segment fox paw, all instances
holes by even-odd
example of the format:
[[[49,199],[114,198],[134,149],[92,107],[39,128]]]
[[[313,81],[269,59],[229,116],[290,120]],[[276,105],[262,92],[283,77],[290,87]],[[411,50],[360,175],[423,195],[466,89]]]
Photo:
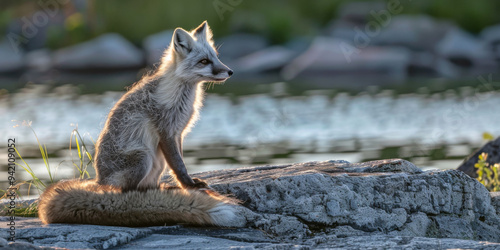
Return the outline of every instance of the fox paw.
[[[194,183],[193,188],[202,189],[210,189],[207,183],[204,181],[198,178],[193,178]]]

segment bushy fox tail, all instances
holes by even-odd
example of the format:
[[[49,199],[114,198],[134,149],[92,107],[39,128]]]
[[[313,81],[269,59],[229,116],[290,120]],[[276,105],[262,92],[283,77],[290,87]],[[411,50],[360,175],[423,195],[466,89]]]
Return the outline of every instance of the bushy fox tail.
[[[210,195],[202,191],[166,188],[154,189],[143,191],[132,191],[124,192],[111,186],[99,185],[94,180],[71,180],[62,181],[47,188],[40,198],[39,207],[39,216],[43,223],[66,223],[89,224],[117,226],[151,226],[182,223],[186,224],[197,225],[237,226],[238,222],[236,206],[222,196]]]

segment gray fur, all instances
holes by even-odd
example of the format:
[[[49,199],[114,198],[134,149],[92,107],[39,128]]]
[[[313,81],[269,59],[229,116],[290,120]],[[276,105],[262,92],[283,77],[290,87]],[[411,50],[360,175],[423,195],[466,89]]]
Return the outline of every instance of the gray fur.
[[[190,130],[198,118],[204,95],[203,82],[221,82],[230,77],[232,71],[217,58],[217,53],[212,42],[212,34],[206,21],[197,28],[190,33],[178,27],[174,32],[170,46],[166,49],[160,66],[154,74],[145,77],[133,86],[116,104],[110,112],[104,127],[96,143],[95,166],[97,173],[97,182],[102,185],[111,185],[126,190],[140,189],[145,190],[158,187],[159,178],[168,164],[182,188],[207,186],[203,182],[191,179],[187,173],[182,157],[182,139]]]

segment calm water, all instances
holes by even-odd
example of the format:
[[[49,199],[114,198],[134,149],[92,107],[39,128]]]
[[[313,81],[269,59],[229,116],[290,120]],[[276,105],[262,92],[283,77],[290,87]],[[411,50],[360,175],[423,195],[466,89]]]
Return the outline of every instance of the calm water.
[[[185,159],[189,173],[256,165],[339,159],[356,162],[385,158],[402,158],[410,160],[423,169],[455,169],[466,156],[483,143],[482,132],[500,135],[500,117],[496,115],[500,106],[500,92],[489,89],[472,79],[469,83],[457,82],[433,82],[417,85],[411,82],[383,88],[366,85],[361,92],[358,88],[336,88],[332,86],[318,85],[305,87],[299,83],[272,82],[268,79],[261,84],[249,84],[244,82],[228,83],[209,90],[202,113],[201,119],[185,141]],[[25,126],[12,127],[28,119],[42,144],[46,145],[50,166],[56,179],[72,178],[78,174],[72,163],[80,164],[73,139],[73,151],[68,150],[72,130],[77,126],[90,152],[111,106],[122,94],[123,86],[118,84],[104,88],[101,83],[64,85],[58,84],[9,86],[0,99],[0,112],[3,116],[1,134],[18,139],[17,146],[21,154],[40,179],[48,180],[49,176],[39,151],[33,131]],[[1,189],[7,188],[7,154],[0,154],[1,169],[0,176]],[[30,176],[19,168],[16,174],[18,180],[30,180]]]

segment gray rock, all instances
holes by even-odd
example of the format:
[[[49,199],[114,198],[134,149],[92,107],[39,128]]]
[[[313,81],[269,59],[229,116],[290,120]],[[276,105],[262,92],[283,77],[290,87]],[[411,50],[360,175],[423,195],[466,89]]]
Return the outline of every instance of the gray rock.
[[[480,36],[482,38],[483,42],[487,48],[492,50],[495,54],[496,55],[496,59],[500,59],[500,24],[496,24],[498,25],[490,26],[485,28],[481,31]]]
[[[0,238],[0,247],[6,247],[8,245],[8,241],[6,239],[2,238]]]
[[[63,4],[61,1],[60,3],[41,3],[38,9],[26,13],[18,18],[13,17],[7,27],[6,36],[14,41],[24,48],[27,51],[37,50],[45,48],[48,44],[51,34],[54,30],[63,29],[68,16],[68,14],[60,10]],[[83,10],[89,7],[84,7],[80,10],[75,11],[85,11]],[[82,2],[84,4],[88,4],[83,2]]]
[[[124,244],[136,239],[144,237],[153,233],[152,229],[146,228],[134,228],[112,227],[89,225],[74,225],[54,224],[46,226],[42,226],[40,220],[36,218],[28,218],[16,217],[16,242],[28,242],[37,246],[75,248],[108,248]]]
[[[500,192],[490,192],[490,195],[492,199],[492,204],[497,212],[498,215],[500,215]]]
[[[460,69],[473,67],[476,68],[491,69],[497,66],[491,53],[481,41],[472,35],[458,28],[455,28],[446,33],[445,37],[440,42],[436,44],[435,50],[437,54],[452,64],[452,65],[460,67]],[[457,68],[456,70],[458,75],[459,68]]]
[[[68,70],[83,70],[136,68],[141,67],[144,63],[144,57],[142,51],[137,48],[123,37],[118,34],[111,33],[113,34],[104,34],[92,40],[69,47],[64,48],[56,51],[53,56],[53,66],[59,69]]]
[[[427,215],[423,213],[419,212],[410,215],[406,224],[402,227],[400,231],[393,231],[389,233],[391,235],[410,236],[425,237],[427,233],[431,221]]]
[[[482,45],[478,39],[472,35],[464,31],[459,28],[455,28],[446,33],[445,37],[436,46],[436,52],[440,55],[450,57],[458,56],[473,57],[487,57],[487,52],[482,46]]]
[[[285,44],[285,47],[295,52],[295,55],[297,55],[305,51],[310,45],[313,40],[313,38],[311,37],[294,37]]]
[[[229,65],[238,58],[245,56],[263,49],[268,47],[268,42],[263,36],[241,33],[243,34],[236,34],[232,35],[216,40],[216,45],[221,45],[218,51],[221,59],[224,63]]]
[[[25,242],[11,242],[6,249],[19,250],[29,250],[50,249],[54,249],[56,248],[44,247],[36,246],[36,245]]]
[[[247,248],[249,249],[253,249],[257,246],[263,244],[259,243],[242,242],[231,240],[214,238],[214,237],[201,236],[195,237],[188,235],[172,235],[154,234],[119,248],[121,249],[147,249],[151,248],[160,249],[180,249],[178,248],[187,249],[226,249],[230,248],[243,249]]]
[[[280,236],[280,238],[290,238],[301,239],[307,236],[310,232],[308,226],[299,221],[297,217],[280,215],[274,214],[265,214],[262,218],[255,221],[249,221],[249,224],[255,227],[263,230],[274,235]]]
[[[362,163],[350,163],[343,161],[329,161],[223,170],[194,174],[210,183],[212,188],[223,194],[230,194],[243,202],[239,210],[240,218],[245,221],[247,228],[212,228],[177,226],[138,228],[112,227],[88,225],[66,225],[58,224],[43,226],[37,218],[19,218],[16,222],[16,234],[18,241],[37,246],[76,248],[103,248],[118,247],[128,249],[166,248],[173,249],[213,248],[222,249],[236,248],[299,249],[324,248],[359,249],[413,249],[456,248],[493,249],[500,248],[500,219],[496,209],[497,202],[482,185],[462,172],[455,170],[423,172],[411,163],[403,160],[393,159]],[[5,223],[0,223],[0,227],[6,228]]]
[[[425,51],[423,52],[412,52],[412,55],[408,72],[410,76],[416,75],[419,76],[437,77],[439,72],[436,69],[436,65],[439,61],[439,58],[434,54],[430,52]]]
[[[495,242],[498,242],[500,239],[500,231],[498,227],[489,225],[486,223],[481,221],[481,217],[480,220],[473,223],[472,224],[472,228],[476,235],[476,239],[479,240],[485,240],[487,241],[492,239],[496,239]]]
[[[496,24],[485,28],[481,31],[480,35],[484,41],[485,42],[490,44],[493,43],[499,43],[500,41],[500,24]]]
[[[500,163],[500,137],[487,143],[482,147],[467,157],[457,169],[465,173],[473,178],[477,178],[478,176],[476,172],[478,170],[473,166],[479,161],[479,157],[483,152],[488,154],[487,162],[492,165],[496,163]]]
[[[272,46],[258,51],[242,57],[236,60],[232,65],[234,71],[240,73],[250,73],[267,72],[281,69],[285,65],[294,57],[295,53],[293,51],[281,46]]]
[[[0,43],[0,73],[8,73],[18,71],[24,69],[25,63],[23,56],[23,51],[19,48],[14,48],[15,45],[10,43],[6,40],[5,40]]]
[[[326,37],[318,37],[313,42],[309,49],[293,60],[283,68],[282,73],[283,77],[288,80],[300,76],[331,75],[338,75],[343,74],[358,75],[361,73],[372,76],[374,75],[385,76],[395,79],[405,79],[407,74],[407,69],[410,62],[410,51],[404,48],[392,48],[374,47],[358,48],[347,41]]]
[[[471,224],[466,220],[459,218],[443,215],[445,216],[437,216],[433,218],[435,222],[437,236],[436,234],[435,237],[440,238],[451,238],[470,239],[474,239],[474,233]]]
[[[371,235],[369,236],[356,236],[344,238],[324,237],[316,237],[315,240],[320,243],[311,246],[314,248],[323,249],[323,248],[338,249],[350,249],[354,250],[361,249],[395,249],[399,250],[414,249],[491,249],[491,250],[500,248],[500,243],[482,242],[469,240],[451,239],[442,239],[419,237],[396,236],[380,235]]]
[[[343,20],[337,20],[337,19],[332,21],[331,22],[326,30],[326,34],[327,34],[333,38],[335,38],[343,40],[348,41],[353,44],[354,44],[354,40],[357,34],[356,29],[356,27],[361,27],[353,23]]]
[[[384,160],[372,162],[355,164],[328,162],[315,162],[291,165],[262,167],[203,173],[195,176],[208,180],[216,190],[222,193],[232,194],[244,202],[245,206],[258,213],[273,214],[284,214],[298,217],[306,226],[315,225],[346,225],[356,229],[368,232],[395,232],[393,234],[418,236],[427,235],[430,219],[437,221],[437,227],[444,228],[447,224],[438,215],[443,214],[462,218],[460,222],[466,225],[474,233],[473,223],[480,221],[497,228],[496,222],[500,220],[493,206],[488,192],[481,184],[462,173],[457,171],[422,172],[411,163],[401,160]],[[466,238],[471,236],[461,231],[452,231],[457,235],[461,235]],[[451,226],[459,222],[448,220]],[[496,237],[488,240],[497,241]]]
[[[143,42],[143,47],[146,53],[147,64],[151,65],[159,63],[164,51],[169,45],[171,41],[173,33],[173,30],[166,30],[159,33],[151,35],[145,38]]]
[[[420,15],[416,16],[412,15],[399,15],[397,16],[392,16],[386,27],[382,27],[380,33],[372,38],[372,42],[374,45],[395,46],[402,46],[419,51],[433,51],[435,44],[439,42],[445,35],[449,31],[455,28],[455,25],[447,21],[438,21],[431,17],[424,15]]]
[[[417,51],[433,51],[436,44],[444,37],[447,32],[455,27],[451,22],[442,21],[438,21],[426,15],[392,15],[388,18],[381,21],[373,20],[376,24],[377,29],[365,24],[357,24],[340,19],[332,22],[327,31],[332,37],[346,40],[358,47],[362,47],[378,45],[383,46],[402,46]]]
[[[26,66],[31,70],[33,70],[41,72],[46,71],[50,69],[52,64],[51,60],[51,54],[49,50],[47,49],[41,49],[37,50],[34,50],[26,53]]]
[[[370,17],[370,13],[374,11],[377,12],[386,9],[386,4],[381,1],[375,1],[371,2],[347,2],[340,7],[337,12],[338,18],[344,21],[360,24],[364,24],[368,21]]]

